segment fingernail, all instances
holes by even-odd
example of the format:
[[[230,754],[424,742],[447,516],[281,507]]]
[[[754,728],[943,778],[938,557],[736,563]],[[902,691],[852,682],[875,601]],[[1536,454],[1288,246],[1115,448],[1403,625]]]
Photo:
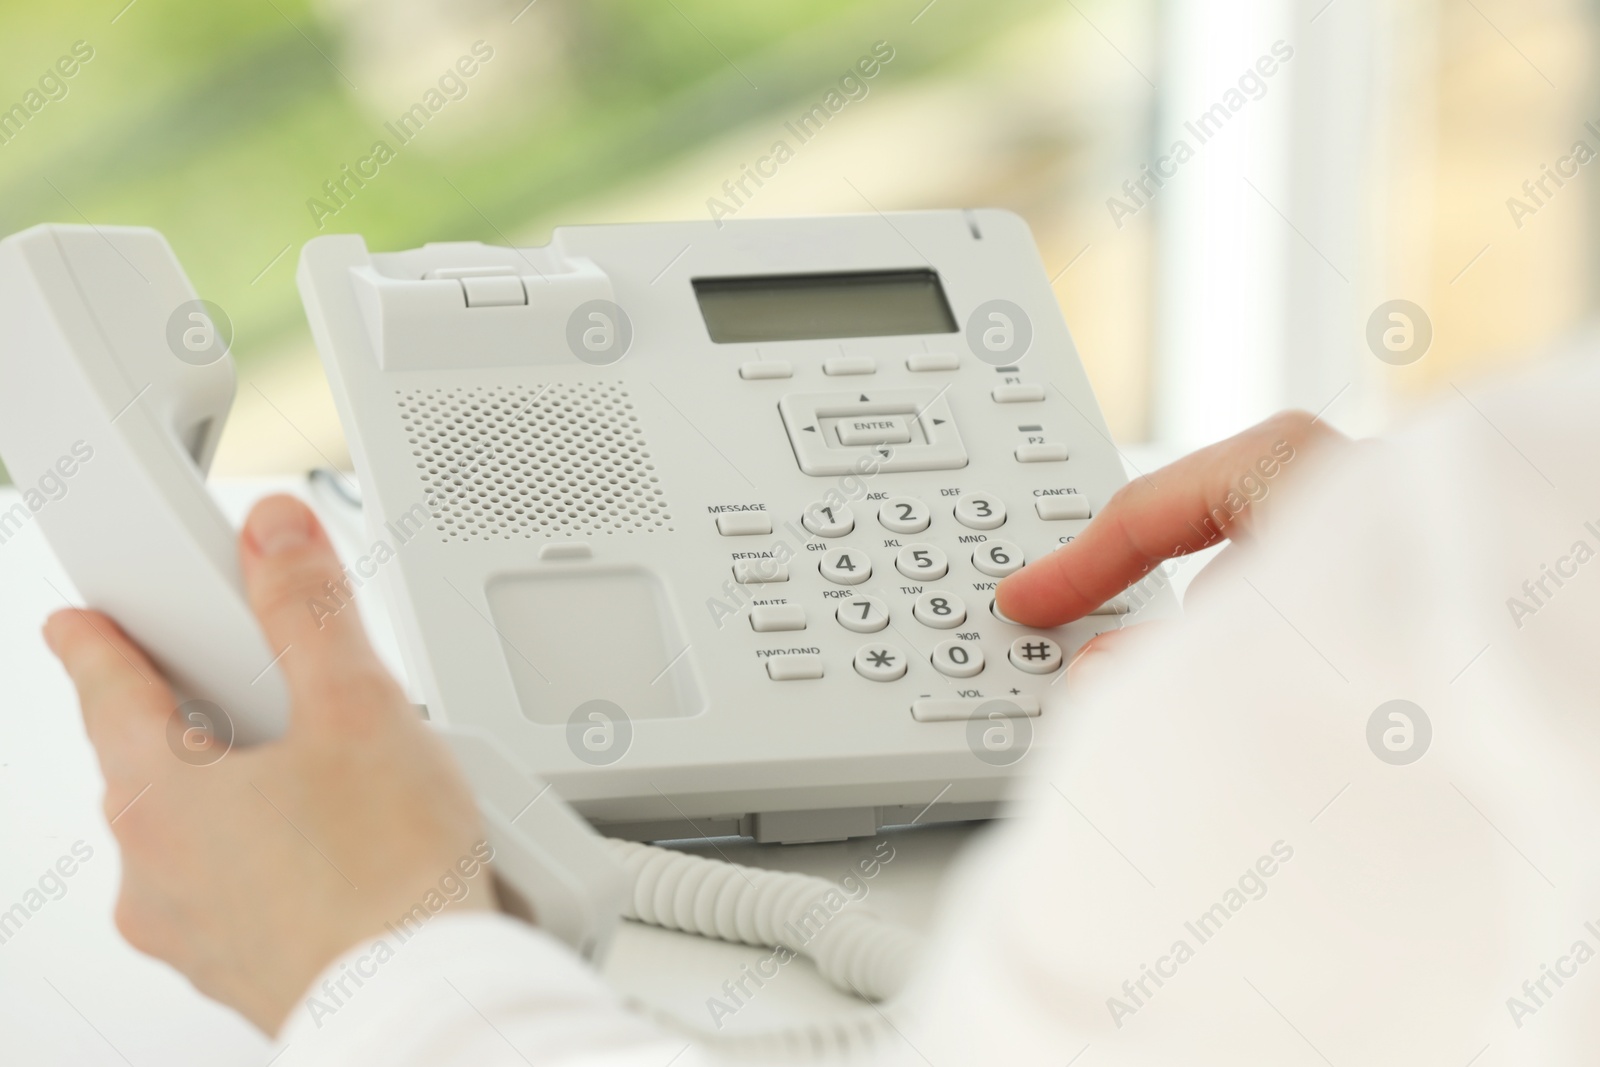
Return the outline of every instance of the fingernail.
[[[302,504],[289,497],[276,496],[260,501],[252,511],[246,524],[246,534],[261,556],[272,556],[298,549],[307,543],[310,537],[309,512]]]

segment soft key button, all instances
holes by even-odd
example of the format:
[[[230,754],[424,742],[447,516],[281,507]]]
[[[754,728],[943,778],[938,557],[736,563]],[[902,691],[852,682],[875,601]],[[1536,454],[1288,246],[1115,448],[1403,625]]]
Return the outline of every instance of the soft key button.
[[[905,415],[878,415],[842,419],[836,424],[837,436],[843,446],[858,446],[884,443],[891,444],[911,443],[913,435]]]
[[[1056,462],[1068,460],[1068,449],[1064,443],[1047,443],[1030,443],[1019,446],[1014,453],[1016,460],[1023,463]]]
[[[1036,512],[1041,520],[1077,520],[1091,518],[1091,510],[1088,498],[1081,494],[1066,494],[1036,498]]]
[[[778,632],[804,630],[807,625],[806,613],[803,606],[796,604],[758,604],[752,606],[750,616],[751,628],[757,632]]]
[[[743,363],[739,371],[740,377],[746,380],[788,379],[793,376],[793,366],[788,360],[761,360]]]
[[[992,398],[997,403],[1014,403],[1037,402],[1045,399],[1045,387],[1040,384],[1030,384],[1014,383],[996,386],[992,392]]]
[[[878,367],[874,358],[863,356],[837,356],[826,359],[823,364],[824,374],[832,376],[866,375],[875,374]]]
[[[952,371],[958,369],[960,361],[958,355],[953,352],[927,352],[925,353],[915,353],[907,357],[906,362],[907,369],[914,372]]]
[[[771,535],[773,527],[770,515],[760,511],[742,511],[720,513],[715,520],[719,533],[724,536]]]
[[[778,681],[818,679],[824,676],[822,658],[815,654],[790,654],[770,657],[766,661],[766,667],[770,679]]]
[[[982,492],[962,496],[955,506],[954,513],[957,520],[966,527],[979,530],[992,530],[1004,524],[1006,520],[1006,509],[1004,504],[998,497]]]
[[[895,497],[884,501],[879,510],[879,521],[886,528],[896,533],[908,534],[921,532],[928,528],[931,520],[931,512],[927,505],[918,499],[909,497]]]

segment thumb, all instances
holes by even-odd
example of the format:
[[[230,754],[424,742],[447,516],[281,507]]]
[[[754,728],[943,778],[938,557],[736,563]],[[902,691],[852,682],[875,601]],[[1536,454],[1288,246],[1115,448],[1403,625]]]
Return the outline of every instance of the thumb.
[[[308,507],[293,497],[275,494],[258,502],[247,519],[240,540],[240,558],[247,598],[286,679],[292,702],[297,708],[325,703],[328,697],[384,672],[368,641],[352,600],[354,592],[322,527]]]

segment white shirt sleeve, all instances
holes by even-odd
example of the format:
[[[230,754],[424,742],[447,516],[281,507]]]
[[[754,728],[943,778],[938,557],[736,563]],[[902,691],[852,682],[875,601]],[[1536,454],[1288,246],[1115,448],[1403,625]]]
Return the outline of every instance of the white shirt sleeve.
[[[443,912],[402,943],[393,933],[356,946],[325,970],[290,1015],[279,1039],[283,1049],[274,1067],[350,1067],[357,1064],[381,1064],[390,1067],[459,1067],[618,1065],[697,1067],[703,1061],[687,1040],[672,1038],[622,1007],[593,970],[556,939],[520,921],[499,914]]]
[[[1182,624],[1150,636],[1045,717],[1016,813],[957,866],[920,977],[899,1006],[883,1062],[1011,1065],[1466,1064],[1591,1063],[1600,1013],[1600,867],[1600,707],[1600,380],[1592,366],[1551,381],[1458,403],[1389,443],[1366,447],[1290,496],[1291,470],[1265,482],[1286,506],[1258,552]],[[685,1065],[702,1054],[625,1012],[596,977],[550,938],[497,917],[440,917],[320,1022],[297,1010],[282,1063]]]

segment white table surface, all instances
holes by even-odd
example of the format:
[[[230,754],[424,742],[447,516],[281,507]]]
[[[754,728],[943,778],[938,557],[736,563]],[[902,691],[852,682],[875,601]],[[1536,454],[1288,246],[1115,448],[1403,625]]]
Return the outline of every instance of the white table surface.
[[[199,996],[180,974],[124,945],[110,921],[120,871],[118,857],[100,808],[101,780],[67,679],[38,634],[45,616],[76,595],[33,522],[0,546],[0,905],[7,910],[78,840],[93,848],[93,855],[67,883],[66,893],[38,910],[21,930],[0,946],[0,1061],[13,1064],[157,1067],[265,1065],[277,1048],[234,1013]],[[621,932],[603,971],[614,987],[702,1028],[711,1025],[706,1000],[767,952],[629,924]],[[964,827],[932,827],[893,835],[897,857],[869,884],[873,910],[921,929],[929,925],[941,872],[974,831]],[[788,966],[726,1025],[729,1031],[760,1028],[859,1010],[852,998],[838,994],[801,960]],[[721,850],[735,861],[838,878],[873,843],[860,842],[775,848],[719,841]],[[236,522],[254,499],[273,490],[303,491],[303,480],[226,483],[216,488],[219,500]],[[371,585],[363,593],[362,609],[384,658],[397,665],[394,643]],[[325,514],[336,541],[347,553],[362,541],[347,515]],[[14,490],[2,489],[0,512],[17,500]]]

